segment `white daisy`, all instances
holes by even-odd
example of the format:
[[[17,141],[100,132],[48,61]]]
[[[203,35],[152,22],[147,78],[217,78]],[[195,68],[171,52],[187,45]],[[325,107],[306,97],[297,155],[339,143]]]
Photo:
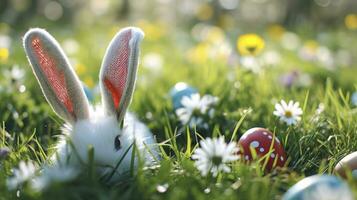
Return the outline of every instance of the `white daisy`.
[[[63,165],[57,164],[58,165],[51,166],[47,166],[41,171],[41,175],[33,179],[31,183],[32,188],[37,190],[39,191],[45,188],[51,184],[55,182],[64,182],[72,180],[78,176],[79,172],[79,171],[74,168],[67,165]]]
[[[324,112],[325,108],[324,104],[322,103],[320,103],[318,107],[315,111],[315,113],[312,117],[312,121],[316,122],[320,119],[320,115]]]
[[[211,116],[213,115],[212,111],[213,111],[215,110],[209,108],[213,105],[216,105],[218,101],[218,97],[217,97],[210,95],[204,95],[201,99],[201,111],[204,115],[208,110],[208,114]]]
[[[7,49],[11,48],[11,46],[12,40],[10,36],[2,34],[0,34],[0,48],[7,48]]]
[[[214,112],[213,106],[218,102],[218,98],[210,95],[204,95],[201,99],[200,94],[196,93],[189,96],[184,96],[181,101],[181,103],[183,107],[176,110],[176,114],[181,122],[183,124],[187,124],[192,128],[198,125],[208,126],[208,124],[204,123],[204,115],[208,115],[208,117],[213,118]]]
[[[206,122],[205,124],[203,118],[199,117],[194,117],[193,115],[190,119],[188,124],[190,128],[191,127],[192,128],[198,125],[201,125],[205,127],[203,128],[208,128],[208,124]]]
[[[279,52],[275,51],[266,51],[262,56],[262,60],[265,65],[271,66],[275,66],[279,64],[281,60],[281,54],[280,56]]]
[[[72,55],[76,54],[79,51],[80,47],[78,43],[75,39],[71,38],[69,39],[67,39],[63,41],[61,45],[66,53],[71,56]]]
[[[24,77],[26,74],[25,70],[24,69],[19,67],[18,65],[14,65],[11,69],[7,69],[3,72],[5,76],[5,77],[9,78],[14,81],[17,82],[22,82]]]
[[[21,185],[27,181],[28,181],[34,177],[36,172],[36,165],[31,161],[26,162],[24,161],[20,161],[19,166],[17,169],[13,169],[13,176],[7,179],[7,187],[11,190],[18,188]]]
[[[156,190],[160,193],[165,193],[169,187],[169,184],[167,183],[163,183],[165,184],[161,184],[156,186]]]
[[[164,61],[161,55],[157,53],[151,52],[153,53],[149,53],[145,55],[144,54],[143,60],[143,64],[142,62],[143,67],[144,67],[152,71],[153,72],[160,72],[161,68],[162,69],[164,62]]]
[[[237,154],[238,148],[235,142],[233,142],[226,144],[223,136],[218,138],[207,138],[204,140],[200,141],[200,148],[197,148],[191,158],[195,160],[195,165],[200,172],[201,172],[202,176],[206,176],[208,173],[212,173],[215,178],[220,171],[226,172],[230,172],[230,167],[226,164],[236,160],[239,158]]]
[[[299,102],[295,102],[291,101],[290,100],[288,104],[283,100],[282,99],[280,104],[278,103],[275,104],[275,112],[274,110],[273,114],[279,117],[281,121],[283,121],[288,125],[296,124],[297,122],[301,120],[301,116],[303,112],[301,108],[299,106]]]
[[[253,72],[254,73],[259,73],[261,71],[262,67],[260,61],[253,56],[244,56],[240,58],[240,63],[242,67]]]

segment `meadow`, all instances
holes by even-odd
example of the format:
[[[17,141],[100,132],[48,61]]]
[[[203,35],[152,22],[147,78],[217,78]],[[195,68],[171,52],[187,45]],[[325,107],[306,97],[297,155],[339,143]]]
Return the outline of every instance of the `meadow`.
[[[311,23],[290,26],[276,23],[254,28],[247,26],[235,27],[229,24],[219,25],[198,22],[190,28],[177,29],[167,24],[149,20],[97,22],[81,26],[61,25],[36,19],[29,24],[17,29],[7,23],[0,23],[0,128],[0,199],[250,199],[280,199],[288,189],[303,178],[317,174],[334,174],[334,167],[342,158],[357,149],[357,68],[356,63],[357,47],[357,14],[350,14],[334,27],[317,28]],[[86,163],[75,176],[63,181],[55,181],[40,190],[34,189],[30,179],[21,181],[15,188],[9,187],[9,180],[21,162],[31,163],[35,166],[43,166],[54,152],[64,121],[55,114],[44,97],[27,60],[22,44],[22,37],[29,27],[43,27],[56,38],[68,56],[73,67],[86,88],[89,101],[94,105],[99,104],[101,99],[98,87],[98,76],[102,60],[107,46],[117,31],[126,26],[135,26],[141,28],[145,34],[141,47],[136,87],[129,110],[148,126],[158,142],[161,158],[154,165],[148,166],[141,164],[124,179],[115,183],[105,183],[97,173],[93,163]],[[197,149],[201,148],[200,141],[210,138],[224,137],[226,143],[237,142],[245,132],[253,127],[261,127],[270,130],[281,142],[287,156],[287,163],[268,172],[256,158],[249,164],[241,157],[227,164],[229,171],[220,171],[216,174],[209,172],[203,176],[193,157]],[[189,110],[189,117],[182,116],[175,107],[171,90],[178,83],[185,83],[196,90],[202,99],[205,95],[216,98],[214,103],[207,105],[210,112],[199,110]],[[294,123],[289,124],[274,113],[281,100],[299,102],[302,113]],[[344,181],[357,198],[357,178],[350,174]]]

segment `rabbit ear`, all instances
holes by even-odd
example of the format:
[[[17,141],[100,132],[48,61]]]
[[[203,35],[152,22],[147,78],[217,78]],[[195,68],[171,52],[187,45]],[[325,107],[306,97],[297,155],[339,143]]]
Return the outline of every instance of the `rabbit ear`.
[[[111,115],[116,115],[119,122],[123,119],[127,108],[130,103],[134,89],[138,64],[139,49],[139,45],[144,35],[142,31],[137,28],[130,27],[124,29],[117,33],[110,43],[109,47],[107,48],[101,68],[100,75],[100,85],[102,93],[102,99],[106,112]]]
[[[47,100],[55,112],[62,118],[71,123],[81,119],[85,119],[89,118],[89,105],[79,80],[69,63],[65,55],[54,38],[48,33],[45,30],[36,28],[30,30],[25,34],[23,42],[26,54],[31,65],[34,73]]]

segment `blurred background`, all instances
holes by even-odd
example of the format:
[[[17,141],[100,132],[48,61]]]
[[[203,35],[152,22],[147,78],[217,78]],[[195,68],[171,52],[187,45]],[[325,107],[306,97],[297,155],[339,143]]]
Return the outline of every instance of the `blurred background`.
[[[289,27],[304,23],[316,29],[343,26],[345,21],[347,28],[353,28],[353,23],[344,18],[349,14],[355,13],[357,8],[357,2],[352,0],[291,0],[287,1],[281,0],[176,0],[103,0],[18,0],[1,0],[0,7],[0,18],[2,23],[2,28],[7,25],[16,30],[22,27],[30,25],[34,26],[39,25],[46,26],[58,24],[77,26],[89,25],[99,23],[110,23],[122,21],[131,23],[142,20],[151,21],[157,21],[178,28],[192,26],[196,23],[203,22],[229,29],[230,28],[246,26],[254,29],[258,27],[263,27],[269,24],[278,23]]]
[[[230,54],[230,61],[234,60],[234,53],[240,54],[236,47],[236,41],[239,35],[252,32],[262,35],[264,39],[275,39],[274,46],[278,41],[287,50],[298,50],[305,60],[322,60],[326,68],[332,69],[337,66],[351,66],[357,53],[351,42],[356,35],[357,25],[357,1],[351,0],[203,0],[72,0],[0,0],[0,40],[1,56],[3,60],[12,54],[16,57],[16,48],[21,42],[21,37],[28,28],[35,27],[45,28],[50,32],[54,31],[65,50],[71,58],[78,58],[81,62],[73,60],[74,64],[90,64],[85,61],[87,56],[95,54],[96,50],[101,56],[106,46],[107,38],[112,36],[118,29],[128,25],[137,26],[145,30],[146,39],[160,43],[166,39],[171,39],[176,46],[182,51],[188,51],[187,59],[194,59],[199,56],[202,61],[206,57],[201,53],[208,45],[202,45],[192,49],[192,46],[204,41],[214,45],[222,55]],[[76,54],[86,45],[95,46],[90,49],[85,49],[86,53]],[[274,53],[267,57],[274,57]],[[94,62],[100,62],[99,58]],[[80,45],[77,41],[82,40]]]
[[[291,95],[291,90],[304,92],[300,89],[310,89],[310,94],[319,95],[313,92],[324,87],[328,78],[335,89],[341,88],[351,94],[357,90],[356,76],[357,72],[356,60],[357,52],[357,1],[351,0],[163,0],[0,0],[0,96],[2,100],[0,107],[1,112],[0,121],[6,121],[7,129],[22,132],[32,132],[31,127],[37,127],[37,132],[46,133],[51,126],[40,126],[41,123],[49,123],[48,115],[52,115],[54,119],[58,119],[49,108],[43,97],[36,81],[30,70],[22,46],[22,36],[30,27],[41,27],[50,32],[59,42],[68,56],[72,65],[82,81],[91,101],[98,102],[100,98],[98,86],[98,74],[104,52],[110,40],[119,29],[128,26],[137,26],[143,29],[146,35],[142,45],[141,65],[138,78],[137,90],[131,108],[153,127],[160,131],[166,122],[160,119],[169,101],[163,101],[171,87],[177,82],[183,81],[193,85],[201,91],[224,97],[226,90],[232,90],[228,96],[231,103],[226,105],[228,110],[251,106],[249,96],[239,96],[234,94],[250,89],[248,83],[257,78],[273,84],[266,89],[269,93],[277,88]],[[38,123],[31,121],[32,116],[37,118]],[[260,124],[264,119],[256,118]],[[236,116],[232,116],[232,121],[236,121]],[[354,98],[357,106],[357,93]],[[55,133],[60,133],[56,126]]]

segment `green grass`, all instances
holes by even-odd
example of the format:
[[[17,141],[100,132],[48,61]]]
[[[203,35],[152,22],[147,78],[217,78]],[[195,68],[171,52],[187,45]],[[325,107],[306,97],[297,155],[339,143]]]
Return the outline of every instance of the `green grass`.
[[[0,79],[0,119],[1,123],[0,146],[11,148],[10,156],[0,160],[0,199],[15,199],[17,194],[24,199],[215,199],[280,199],[288,188],[304,177],[319,173],[331,174],[335,165],[341,158],[357,149],[357,108],[352,106],[350,100],[351,93],[357,89],[356,75],[357,71],[356,65],[347,68],[339,67],[334,71],[325,70],[317,63],[300,60],[297,52],[285,50],[278,43],[263,32],[266,42],[266,49],[274,49],[281,54],[282,61],[275,66],[264,69],[262,73],[256,74],[241,68],[229,66],[224,59],[209,58],[202,63],[194,63],[187,60],[188,45],[196,45],[189,36],[167,34],[156,40],[151,40],[148,34],[142,48],[142,55],[152,52],[161,54],[165,63],[161,71],[153,72],[146,68],[140,67],[136,91],[130,109],[143,121],[147,124],[157,138],[162,148],[162,159],[157,167],[148,169],[139,168],[137,172],[119,183],[108,185],[100,181],[98,176],[93,171],[93,166],[89,164],[82,171],[81,176],[69,183],[56,184],[42,192],[35,192],[25,185],[19,192],[6,189],[6,179],[12,174],[11,169],[17,166],[19,160],[33,160],[39,164],[44,163],[53,152],[53,145],[61,133],[60,128],[63,122],[54,113],[45,100],[25,58],[18,35],[13,37],[14,43],[9,60],[0,64],[0,71],[9,69],[15,64],[26,71],[25,77],[19,81],[12,80],[1,72]],[[289,161],[286,167],[266,174],[258,164],[247,165],[239,161],[232,164],[232,172],[219,174],[217,178],[209,177],[202,177],[190,157],[198,143],[195,136],[209,137],[224,135],[228,142],[231,137],[236,142],[244,132],[252,127],[264,127],[275,132],[276,136],[281,140],[288,155]],[[201,94],[211,94],[220,98],[214,119],[209,121],[209,130],[190,130],[180,124],[173,110],[168,92],[173,85],[180,81],[184,81],[199,89]],[[69,33],[57,28],[50,28],[50,32],[60,41],[73,36],[80,45],[80,51],[71,57],[86,66],[86,71],[79,76],[82,80],[89,76],[96,83],[101,61],[106,45],[110,41],[111,33],[100,31],[94,34],[84,28],[78,28]],[[283,124],[273,115],[274,104],[281,99],[299,101],[304,111],[303,118],[299,125],[289,127]],[[283,87],[278,80],[279,75],[295,68],[312,76],[312,84],[307,87],[294,86],[290,88]],[[333,48],[343,48],[337,45],[343,39],[332,30],[326,34]],[[352,32],[345,31],[344,36],[349,36],[352,43],[349,51],[356,52],[357,41]],[[325,110],[316,120],[312,121],[319,103],[325,104]],[[357,196],[357,180],[346,180]],[[18,85],[26,85],[26,91],[21,94],[18,90]],[[167,191],[159,193],[157,186],[168,186]],[[233,46],[235,38],[228,38]]]

